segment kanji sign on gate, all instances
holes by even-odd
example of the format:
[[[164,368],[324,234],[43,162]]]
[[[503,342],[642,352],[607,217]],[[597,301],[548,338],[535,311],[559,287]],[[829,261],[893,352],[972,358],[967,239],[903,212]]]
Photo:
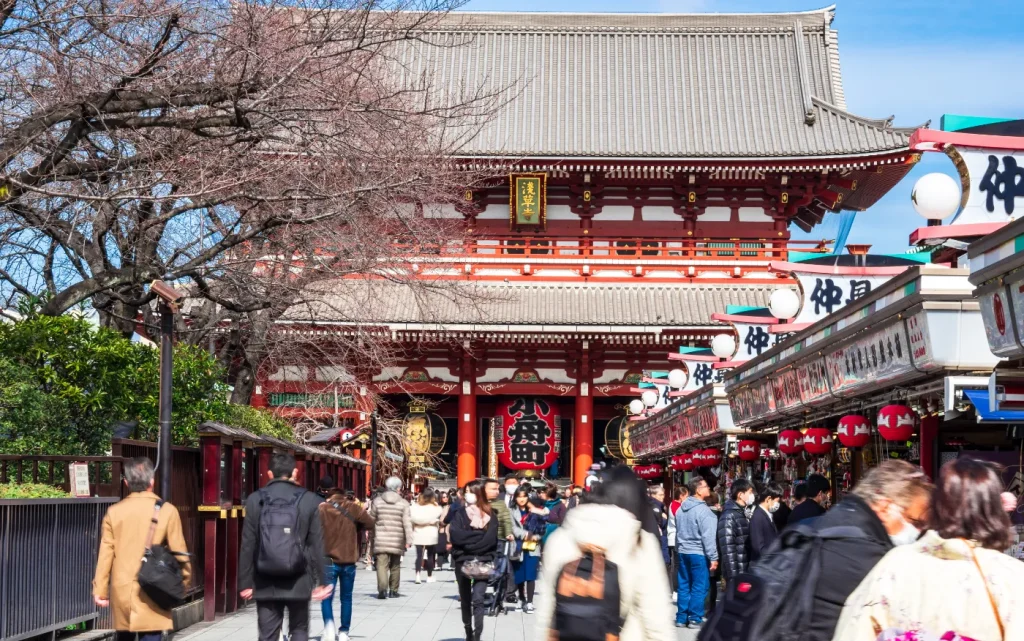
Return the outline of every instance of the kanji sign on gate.
[[[502,465],[512,470],[527,470],[546,469],[554,463],[560,450],[560,435],[561,419],[556,405],[549,400],[530,397],[521,397],[508,400],[498,406],[495,417],[501,420],[500,438],[504,449],[499,451],[499,459]]]

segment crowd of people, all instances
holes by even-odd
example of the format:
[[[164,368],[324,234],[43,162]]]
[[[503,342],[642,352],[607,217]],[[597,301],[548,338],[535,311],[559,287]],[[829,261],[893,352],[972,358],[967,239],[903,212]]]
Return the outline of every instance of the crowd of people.
[[[794,487],[791,507],[781,486],[736,478],[726,487],[724,506],[707,480],[697,475],[675,490],[669,503],[663,486],[647,487],[626,465],[607,468],[587,489],[536,484],[512,474],[502,479],[477,479],[450,493],[424,487],[414,499],[393,476],[365,504],[326,477],[315,494],[297,485],[295,457],[281,452],[272,457],[266,486],[248,497],[239,561],[240,597],[255,600],[260,641],[279,641],[286,613],[290,641],[309,639],[310,601],[321,601],[325,641],[348,641],[352,622],[352,595],[358,561],[369,558],[376,571],[378,599],[400,598],[402,556],[415,548],[415,583],[430,582],[446,563],[453,569],[467,641],[481,640],[486,614],[518,607],[526,615],[536,614],[538,638],[572,639],[578,629],[623,641],[672,640],[672,600],[676,627],[758,630],[760,639],[795,638],[817,641],[1024,640],[1024,564],[1003,553],[1013,538],[1008,512],[1015,507],[995,465],[964,457],[944,464],[934,485],[916,465],[890,459],[871,469],[846,497],[832,507],[828,479],[814,475]],[[170,614],[139,588],[139,564],[152,545],[166,545],[174,555],[187,553],[177,512],[153,493],[153,466],[146,458],[125,464],[129,496],[106,513],[94,587],[96,605],[112,608],[116,630],[151,641],[170,626]],[[722,606],[760,584],[779,590],[742,608]],[[190,566],[185,559],[180,574],[187,583]],[[333,595],[338,594],[339,618],[333,612]]]

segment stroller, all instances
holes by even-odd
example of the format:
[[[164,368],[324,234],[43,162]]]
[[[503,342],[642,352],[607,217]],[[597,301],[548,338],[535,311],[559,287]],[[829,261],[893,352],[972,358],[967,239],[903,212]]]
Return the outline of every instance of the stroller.
[[[515,543],[506,540],[495,558],[493,571],[487,582],[488,588],[484,603],[486,616],[496,616],[499,612],[505,614],[509,613],[504,602],[507,595],[510,576],[512,572],[510,557]]]

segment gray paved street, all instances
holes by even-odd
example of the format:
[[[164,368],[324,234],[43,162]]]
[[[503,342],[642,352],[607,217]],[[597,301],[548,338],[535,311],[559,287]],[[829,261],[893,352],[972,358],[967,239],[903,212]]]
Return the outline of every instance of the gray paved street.
[[[436,583],[416,585],[413,581],[413,554],[406,554],[402,577],[401,598],[377,601],[375,573],[359,568],[354,593],[354,611],[351,638],[361,641],[453,641],[465,639],[453,572],[446,569],[435,573]],[[176,641],[249,641],[257,638],[255,607],[251,605],[240,613],[220,618],[211,624],[198,624],[176,635]],[[536,617],[517,612],[486,618],[484,638],[489,641],[531,641],[536,638]],[[318,641],[322,632],[322,618],[319,604],[314,604],[311,614],[310,636]],[[679,641],[693,641],[696,637],[695,631],[677,630]],[[335,596],[335,619],[339,616],[338,602]]]

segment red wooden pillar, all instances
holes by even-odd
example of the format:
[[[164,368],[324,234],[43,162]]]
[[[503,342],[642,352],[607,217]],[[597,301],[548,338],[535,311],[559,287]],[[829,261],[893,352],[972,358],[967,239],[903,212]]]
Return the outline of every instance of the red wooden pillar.
[[[294,454],[296,461],[296,468],[297,470],[296,481],[299,486],[307,488],[306,457],[305,453],[299,451],[295,451]]]
[[[457,439],[457,480],[459,488],[478,477],[478,436],[475,386],[471,378],[467,377],[461,383],[461,393],[458,400],[458,407],[459,417]]]
[[[922,469],[933,481],[937,472],[938,459],[937,457],[938,451],[938,437],[940,417],[932,415],[923,417],[920,424],[920,461]]]
[[[199,508],[203,518],[204,554],[204,583],[205,587],[204,606],[204,620],[211,621],[215,619],[219,594],[218,575],[223,573],[223,568],[218,573],[218,529],[220,510],[220,474],[221,440],[219,434],[201,435],[202,469],[202,504]]]
[[[575,406],[573,468],[573,483],[581,486],[585,484],[587,473],[593,463],[593,446],[594,442],[593,421],[593,398],[590,394],[589,383],[585,381],[577,385],[578,391]],[[563,447],[565,446],[563,434]]]
[[[227,540],[225,564],[226,568],[225,603],[225,611],[230,613],[238,609],[238,563],[241,529],[240,525],[243,489],[243,459],[245,452],[241,441],[234,441],[232,445],[231,476],[231,487],[230,496],[231,508],[228,513],[226,536]]]
[[[273,448],[269,445],[260,445],[257,449],[257,458],[258,482],[255,489],[264,488],[269,481],[270,461],[273,454]]]

